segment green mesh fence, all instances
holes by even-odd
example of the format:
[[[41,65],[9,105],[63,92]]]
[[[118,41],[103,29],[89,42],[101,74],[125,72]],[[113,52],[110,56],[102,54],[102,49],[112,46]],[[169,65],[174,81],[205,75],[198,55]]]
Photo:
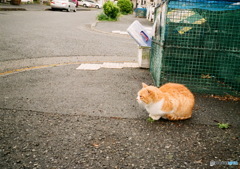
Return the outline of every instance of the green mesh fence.
[[[194,92],[211,94],[240,96],[240,3],[235,0],[229,1],[185,0],[177,1],[178,0],[164,2],[155,10],[155,19],[156,25],[151,50],[151,57],[150,70],[156,86],[159,86],[168,82],[172,82],[184,84]]]

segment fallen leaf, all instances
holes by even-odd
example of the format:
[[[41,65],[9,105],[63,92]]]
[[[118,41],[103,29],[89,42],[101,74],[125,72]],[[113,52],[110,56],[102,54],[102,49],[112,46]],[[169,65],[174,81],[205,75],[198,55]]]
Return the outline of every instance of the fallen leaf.
[[[201,78],[206,79],[208,79],[213,78],[208,74],[204,75],[203,73],[201,76]]]
[[[99,144],[97,144],[93,143],[92,145],[97,148],[99,147]]]
[[[208,95],[207,97],[218,99],[224,101],[230,101],[228,100],[235,101],[240,101],[240,97],[236,97],[229,95],[222,96],[212,95]]]
[[[193,162],[196,164],[202,164],[202,160],[198,160]]]

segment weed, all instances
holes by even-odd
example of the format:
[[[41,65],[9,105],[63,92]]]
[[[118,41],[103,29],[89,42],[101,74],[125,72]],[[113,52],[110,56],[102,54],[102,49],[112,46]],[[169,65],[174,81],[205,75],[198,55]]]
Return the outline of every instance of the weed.
[[[154,120],[150,117],[148,117],[147,120],[147,122],[153,123],[155,120]]]
[[[103,13],[102,13],[97,16],[99,21],[102,21],[107,20],[108,22],[109,18],[109,17]]]
[[[97,17],[98,20],[101,21],[117,21],[117,18],[114,19],[109,17],[105,14],[104,13],[100,13]],[[120,15],[119,14],[119,16],[120,16]]]
[[[218,123],[218,127],[221,129],[226,129],[230,127],[231,126],[227,123]]]

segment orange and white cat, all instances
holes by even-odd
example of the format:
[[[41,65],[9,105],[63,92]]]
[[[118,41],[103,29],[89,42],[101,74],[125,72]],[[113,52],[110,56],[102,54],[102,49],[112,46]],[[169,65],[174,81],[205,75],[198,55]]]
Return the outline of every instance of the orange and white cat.
[[[149,86],[144,83],[142,83],[143,88],[138,92],[138,95],[137,100],[139,104],[143,105],[149,114],[149,115],[153,120],[157,120],[161,118],[172,120],[182,120],[186,119],[191,118],[192,114],[192,110],[195,102],[194,97],[190,90],[188,88],[181,84],[173,83],[169,83],[165,84],[159,88],[153,86]]]

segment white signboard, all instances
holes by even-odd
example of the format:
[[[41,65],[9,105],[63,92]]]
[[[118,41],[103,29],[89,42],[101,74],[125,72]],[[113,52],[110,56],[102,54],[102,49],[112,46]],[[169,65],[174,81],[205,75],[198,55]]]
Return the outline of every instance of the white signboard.
[[[151,42],[152,38],[150,34],[147,31],[141,24],[140,22],[136,20],[137,21],[135,21],[128,27],[127,31],[133,39],[137,42],[139,46],[150,47],[151,47]]]

